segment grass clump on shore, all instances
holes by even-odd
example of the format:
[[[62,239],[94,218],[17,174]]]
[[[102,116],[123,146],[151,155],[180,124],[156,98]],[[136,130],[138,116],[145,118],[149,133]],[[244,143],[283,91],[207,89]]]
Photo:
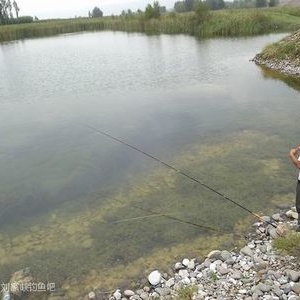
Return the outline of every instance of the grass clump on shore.
[[[278,250],[288,255],[295,256],[299,261],[300,259],[300,234],[296,232],[290,231],[285,236],[277,238],[273,242],[274,247]]]
[[[175,299],[180,300],[190,300],[194,299],[194,298],[197,293],[198,287],[195,285],[191,285],[181,288],[178,292],[178,297]]]
[[[0,41],[7,41],[56,35],[60,34],[87,31],[110,30],[132,32],[142,32],[150,34],[188,34],[200,37],[229,36],[244,36],[283,31],[293,31],[300,27],[300,8],[267,8],[263,9],[243,9],[211,11],[200,10],[195,12],[181,13],[166,13],[158,18],[148,19],[142,14],[129,17],[119,16],[114,16],[98,18],[87,18],[65,19],[41,21],[28,24],[24,24],[4,25],[0,26]]]
[[[278,42],[267,46],[262,52],[259,56],[261,60],[288,60],[297,66],[300,66],[300,29],[299,29],[290,36],[289,36]]]

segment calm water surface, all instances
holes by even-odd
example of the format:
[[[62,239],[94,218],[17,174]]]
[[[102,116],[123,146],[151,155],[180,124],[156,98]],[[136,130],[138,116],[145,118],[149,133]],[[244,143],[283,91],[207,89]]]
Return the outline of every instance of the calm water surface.
[[[165,183],[161,188],[157,186],[169,176],[154,162],[90,130],[85,125],[93,126],[125,140],[167,161],[187,166],[190,171],[257,210],[265,211],[267,200],[292,194],[294,170],[286,163],[286,153],[291,145],[299,144],[299,135],[295,127],[299,118],[299,84],[294,82],[291,88],[289,78],[277,78],[263,71],[249,60],[267,44],[281,39],[284,35],[280,34],[252,38],[200,40],[186,36],[147,36],[140,34],[101,32],[68,35],[0,44],[0,240],[0,264],[2,280],[6,280],[14,270],[30,264],[39,277],[60,280],[80,276],[73,270],[77,268],[83,275],[94,266],[98,268],[127,263],[160,248],[168,247],[203,234],[179,225],[165,236],[165,230],[171,223],[166,220],[151,219],[134,225],[129,222],[119,227],[109,226],[104,221],[140,216],[141,212],[131,210],[130,200],[164,212],[173,206],[184,215],[195,208],[200,194],[183,179],[168,190]],[[150,173],[154,174],[151,179],[159,192],[146,192],[142,182]],[[211,208],[206,214],[205,225],[211,225],[218,209]],[[230,230],[238,220],[230,218],[223,223],[213,225]],[[262,170],[256,183],[251,181],[258,173],[258,159],[269,170]],[[126,206],[108,199],[107,195],[121,197]],[[208,146],[198,155],[189,153],[193,148]],[[244,219],[245,213],[230,207],[235,212],[228,212]],[[141,184],[143,191],[135,194],[130,190]],[[61,262],[56,258],[67,253],[69,260]],[[216,200],[207,195],[205,208]],[[89,258],[78,261],[87,250]],[[202,161],[201,167],[187,161]],[[219,152],[210,148],[219,146]],[[251,151],[246,147],[247,143],[251,144]],[[258,201],[258,193],[264,196]],[[237,177],[243,181],[236,184]]]

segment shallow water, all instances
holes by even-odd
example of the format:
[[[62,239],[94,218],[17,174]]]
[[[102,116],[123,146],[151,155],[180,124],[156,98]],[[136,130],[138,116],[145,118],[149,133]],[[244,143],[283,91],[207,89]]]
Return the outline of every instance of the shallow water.
[[[264,71],[249,60],[267,44],[278,40],[285,35],[279,34],[248,38],[201,40],[186,36],[154,36],[109,32],[68,35],[0,44],[0,234],[0,281],[7,281],[11,272],[28,265],[38,279],[54,281],[73,292],[78,285],[78,278],[85,284],[93,282],[106,270],[107,287],[128,278],[119,270],[129,268],[132,278],[143,269],[162,264],[179,255],[183,246],[186,252],[200,253],[199,242],[207,236],[229,245],[233,243],[227,235],[235,231],[239,223],[248,216],[246,212],[141,155],[89,129],[89,125],[121,138],[195,176],[251,209],[265,214],[279,202],[293,202],[294,170],[287,160],[287,153],[292,145],[300,144],[296,125],[299,117],[299,82]],[[137,207],[195,222],[211,229],[190,226],[159,216],[152,216]],[[126,220],[147,215],[144,219]]]

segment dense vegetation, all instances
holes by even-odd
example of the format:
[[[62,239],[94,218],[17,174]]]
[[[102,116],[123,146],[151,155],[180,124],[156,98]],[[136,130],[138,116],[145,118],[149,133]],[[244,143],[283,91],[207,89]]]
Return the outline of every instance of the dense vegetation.
[[[111,30],[133,32],[176,34],[180,33],[194,35],[200,37],[225,36],[233,36],[252,35],[278,31],[292,31],[298,29],[300,25],[300,8],[283,8],[243,9],[239,10],[233,9],[209,11],[206,6],[200,7],[195,11],[184,13],[169,13],[161,14],[156,18],[147,18],[144,13],[137,13],[130,15],[115,16],[95,18],[84,18],[57,20],[37,21],[29,24],[9,25],[4,25],[0,26],[0,41],[5,41],[46,36],[83,31],[106,30]],[[151,13],[157,14],[155,11]]]

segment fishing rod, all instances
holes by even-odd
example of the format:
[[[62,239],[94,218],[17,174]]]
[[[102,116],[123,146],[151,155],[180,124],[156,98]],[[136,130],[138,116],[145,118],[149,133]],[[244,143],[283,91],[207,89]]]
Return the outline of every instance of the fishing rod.
[[[273,224],[273,223],[263,219],[263,218],[246,207],[242,205],[234,200],[218,191],[212,187],[203,182],[199,179],[193,176],[192,176],[181,170],[176,168],[173,166],[148,153],[130,144],[125,141],[115,137],[110,134],[100,130],[94,127],[87,124],[83,124],[83,125],[91,130],[96,132],[108,138],[124,145],[148,157],[166,167],[187,178],[192,181],[204,187],[214,193],[218,195],[222,198],[228,201],[257,218],[261,221],[270,225],[274,227],[275,228],[277,228],[277,226]]]
[[[151,214],[151,215],[126,219],[120,220],[112,223],[120,223],[125,221],[129,221],[139,219],[152,217],[161,216],[178,222],[196,227],[209,230],[211,231],[220,232],[220,231],[210,226],[203,225],[193,222],[185,220],[182,219],[171,215],[166,213],[159,213],[151,209],[147,209],[136,205],[135,204],[131,204],[131,207],[133,207],[143,211]],[[108,196],[106,197],[108,198],[118,202],[122,204],[124,204],[124,202],[116,198],[115,198]]]

